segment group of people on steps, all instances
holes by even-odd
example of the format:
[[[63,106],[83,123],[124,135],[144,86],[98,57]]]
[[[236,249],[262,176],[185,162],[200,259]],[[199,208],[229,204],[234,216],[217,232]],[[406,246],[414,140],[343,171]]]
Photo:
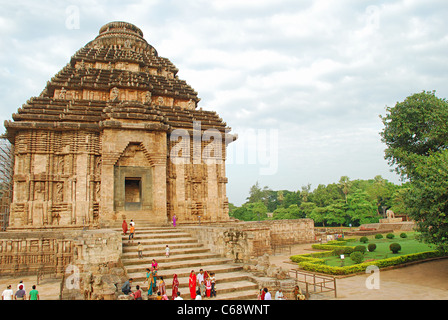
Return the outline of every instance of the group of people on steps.
[[[204,272],[202,268],[196,276],[194,270],[191,271],[189,279],[190,297],[193,299],[198,300],[207,297],[207,298],[216,297],[216,285],[215,274],[212,272]],[[155,293],[157,295],[156,299],[161,300],[169,300],[167,293],[165,281],[162,276],[157,276],[158,268],[158,263],[153,259],[151,267],[146,269],[146,278],[143,283],[148,283],[148,297],[152,297]],[[122,292],[128,295],[132,295],[135,300],[141,300],[141,293],[140,286],[136,285],[136,292],[131,292],[131,286],[133,279],[131,278],[122,286]],[[173,278],[171,300],[180,299],[179,286],[179,282],[177,274],[173,274]],[[129,224],[129,241],[134,240],[135,230],[135,223],[132,219]],[[126,235],[128,231],[128,225],[125,219],[123,220],[122,227],[123,234]],[[143,258],[142,249],[142,245],[138,242],[138,254],[139,258]],[[173,227],[176,227],[177,221],[176,215],[174,215],[172,221]],[[167,244],[165,250],[167,258],[170,254],[170,249]]]

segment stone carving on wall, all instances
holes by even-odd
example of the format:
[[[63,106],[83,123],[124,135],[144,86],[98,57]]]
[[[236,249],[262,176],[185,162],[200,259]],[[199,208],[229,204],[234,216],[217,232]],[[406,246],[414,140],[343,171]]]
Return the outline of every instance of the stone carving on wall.
[[[118,101],[119,99],[120,91],[117,87],[113,87],[115,88],[112,88],[111,93],[111,100],[114,101]]]

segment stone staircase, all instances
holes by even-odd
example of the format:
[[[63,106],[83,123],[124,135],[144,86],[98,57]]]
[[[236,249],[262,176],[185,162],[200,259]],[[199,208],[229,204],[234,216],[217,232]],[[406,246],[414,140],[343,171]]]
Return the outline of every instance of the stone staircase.
[[[134,240],[129,241],[127,236],[123,236],[123,250],[122,261],[127,273],[128,277],[134,279],[133,286],[138,285],[142,288],[145,299],[149,285],[145,282],[146,276],[146,268],[150,268],[153,258],[158,262],[158,277],[163,276],[167,289],[167,294],[171,298],[173,274],[178,274],[179,290],[184,300],[190,300],[190,295],[188,285],[188,278],[192,269],[197,274],[201,268],[205,271],[215,272],[217,297],[211,299],[226,300],[245,300],[256,299],[257,295],[258,285],[251,281],[250,274],[244,272],[241,264],[236,264],[231,260],[212,252],[187,232],[180,227],[156,227],[136,222],[136,229]],[[144,246],[143,258],[139,258],[137,247],[139,241]],[[170,257],[165,257],[165,248],[168,244],[170,248]]]

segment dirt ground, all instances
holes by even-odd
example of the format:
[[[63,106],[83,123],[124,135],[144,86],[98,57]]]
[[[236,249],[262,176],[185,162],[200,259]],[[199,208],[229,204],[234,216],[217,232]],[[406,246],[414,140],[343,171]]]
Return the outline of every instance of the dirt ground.
[[[411,265],[406,267],[380,271],[375,276],[378,284],[377,288],[372,288],[370,280],[375,274],[371,273],[338,278],[336,281],[337,291],[337,300],[444,300],[448,299],[448,258]],[[297,245],[292,248],[290,253],[284,253],[281,255],[270,256],[270,262],[289,270],[295,268],[295,264],[292,264],[289,260],[290,255],[309,253],[313,252],[309,243],[305,245]],[[334,292],[317,295],[313,297],[320,299],[334,299]]]
[[[390,270],[379,271],[379,288],[375,289],[369,289],[366,285],[366,281],[372,274],[364,274],[340,278],[336,279],[337,289],[337,296],[336,300],[448,300],[448,259],[442,259]],[[270,257],[270,263],[283,267],[285,270],[294,269],[296,265],[289,261],[289,256],[296,254],[307,253],[312,252],[310,243],[305,245],[297,245],[291,248],[291,252],[285,252],[280,255],[275,255]],[[47,276],[37,286],[41,300],[59,300],[60,279],[53,279]],[[35,276],[25,276],[20,278],[0,277],[0,291],[2,292],[10,283],[15,291],[20,280],[22,280],[28,293],[31,289],[32,285],[37,284],[37,280]],[[312,292],[311,299],[335,299],[333,293],[327,293],[315,295]]]

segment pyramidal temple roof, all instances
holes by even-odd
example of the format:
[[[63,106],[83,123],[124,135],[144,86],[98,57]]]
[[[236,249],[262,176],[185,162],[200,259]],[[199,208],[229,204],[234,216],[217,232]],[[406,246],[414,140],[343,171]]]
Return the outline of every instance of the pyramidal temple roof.
[[[224,132],[227,124],[214,112],[198,109],[197,105],[200,100],[197,92],[177,76],[178,69],[166,58],[160,57],[155,49],[143,37],[143,32],[133,24],[118,21],[109,23],[100,28],[98,36],[76,52],[71,58],[69,63],[49,81],[39,97],[30,98],[12,117],[14,121],[4,121],[8,136],[12,142],[17,130],[32,129],[70,130],[83,129],[98,131],[103,127],[111,124],[118,126],[133,122],[144,122],[147,129],[172,130],[178,128],[191,129],[193,120],[201,121],[203,128],[215,128]]]

